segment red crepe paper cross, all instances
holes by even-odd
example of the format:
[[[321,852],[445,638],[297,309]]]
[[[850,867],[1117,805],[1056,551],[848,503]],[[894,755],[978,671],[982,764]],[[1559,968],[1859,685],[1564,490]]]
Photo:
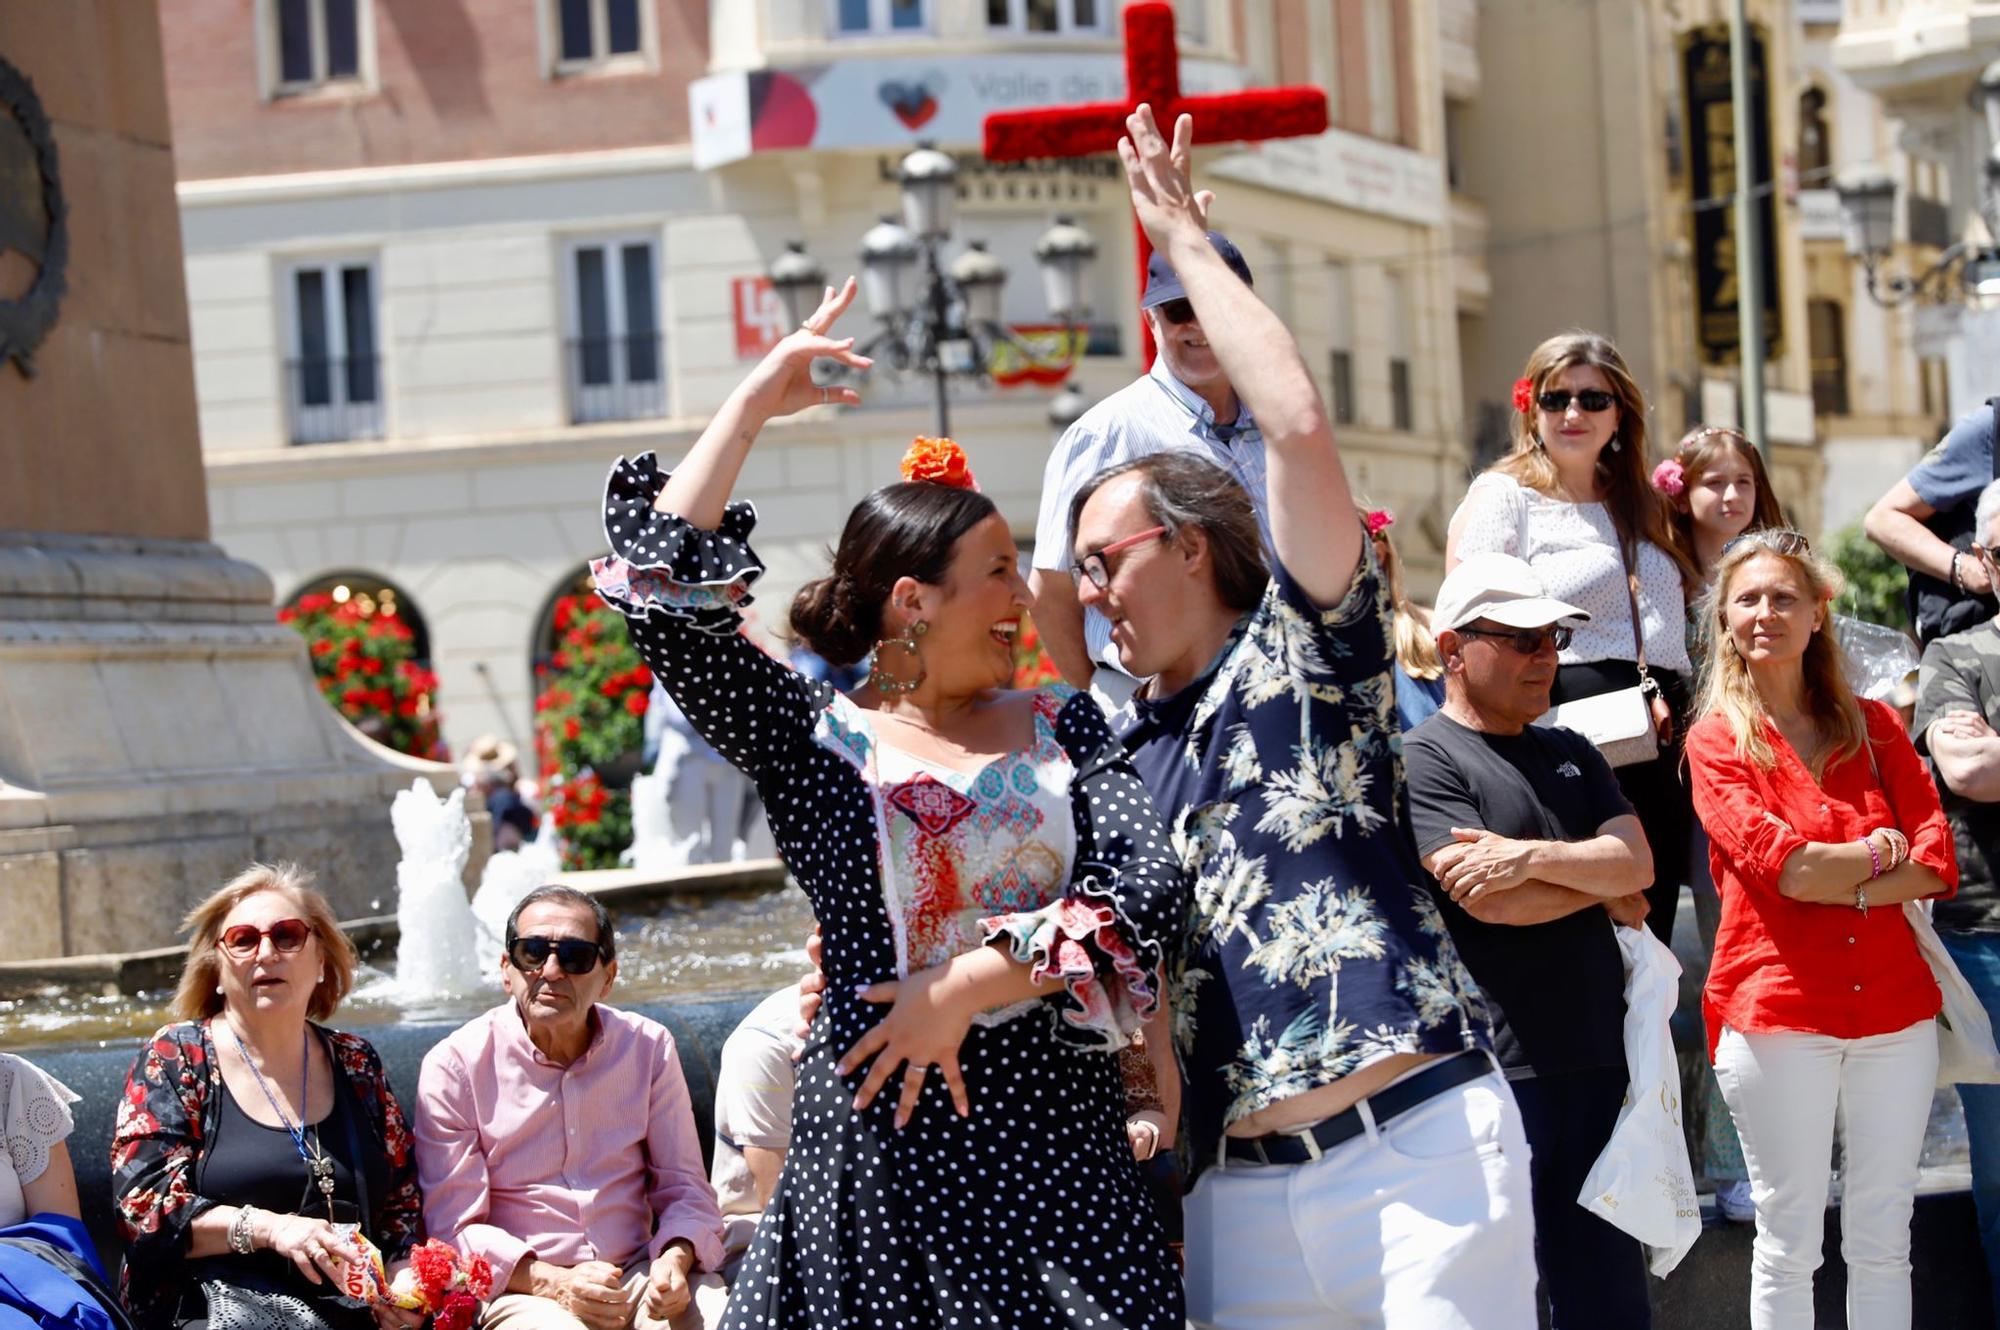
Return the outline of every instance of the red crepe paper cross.
[[[1293,86],[1193,97],[1181,95],[1174,6],[1156,1],[1130,4],[1124,11],[1127,100],[991,113],[984,122],[984,156],[990,161],[1072,157],[1115,151],[1128,115],[1142,102],[1150,105],[1163,132],[1169,135],[1180,113],[1193,116],[1194,143],[1246,142],[1315,135],[1329,129],[1326,93],[1312,86]],[[1151,248],[1145,232],[1135,224],[1139,290],[1143,292]],[[1142,319],[1143,361],[1150,368],[1155,352],[1149,326]]]

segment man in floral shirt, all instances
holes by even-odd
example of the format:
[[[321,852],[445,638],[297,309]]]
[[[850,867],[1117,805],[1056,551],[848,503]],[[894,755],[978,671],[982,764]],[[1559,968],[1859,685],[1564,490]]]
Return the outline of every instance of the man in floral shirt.
[[[1174,834],[1194,887],[1182,960],[1171,987],[1197,1181],[1186,1202],[1189,1311],[1203,1327],[1339,1324],[1507,1330],[1536,1323],[1527,1149],[1514,1099],[1493,1064],[1485,1009],[1449,938],[1404,830],[1386,587],[1369,553],[1326,414],[1291,335],[1212,249],[1186,168],[1192,127],[1184,116],[1170,146],[1142,107],[1120,147],[1140,222],[1181,279],[1227,377],[1263,426],[1274,565],[1265,577],[1255,515],[1240,485],[1184,452],[1154,454],[1104,473],[1078,492],[1070,517],[1079,597],[1106,617],[1123,666],[1146,683],[1121,721],[1127,747]]]

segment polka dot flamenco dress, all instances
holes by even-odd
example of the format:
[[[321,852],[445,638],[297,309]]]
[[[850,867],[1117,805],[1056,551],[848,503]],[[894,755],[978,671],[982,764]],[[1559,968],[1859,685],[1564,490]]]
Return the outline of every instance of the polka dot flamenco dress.
[[[593,564],[598,590],[627,617],[635,646],[703,736],[757,783],[780,851],[812,903],[822,931],[828,992],[800,1066],[790,1147],[779,1186],[731,1292],[727,1330],[964,1327],[1117,1327],[1182,1330],[1181,1284],[1126,1139],[1117,1050],[1154,1003],[1161,944],[1186,906],[1163,828],[1093,701],[1049,689],[1036,695],[1034,743],[969,775],[930,765],[880,742],[867,712],[773,659],[739,634],[739,609],[762,566],[746,544],[755,512],[738,502],[711,533],[651,508],[664,479],[648,454],[613,469],[605,504],[612,557]],[[972,1117],[959,1119],[935,1074],[905,1129],[892,1127],[899,1078],[862,1114],[849,1109],[862,1074],[838,1078],[833,1064],[888,1008],[861,1002],[856,988],[920,971],[983,944],[1000,945],[1065,987],[977,1020],[960,1051]]]

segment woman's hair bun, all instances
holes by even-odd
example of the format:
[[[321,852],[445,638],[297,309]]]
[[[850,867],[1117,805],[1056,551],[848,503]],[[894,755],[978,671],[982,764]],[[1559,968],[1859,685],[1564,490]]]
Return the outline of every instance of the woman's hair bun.
[[[857,589],[849,578],[837,574],[806,583],[797,593],[790,608],[790,625],[793,636],[828,663],[839,667],[854,664],[868,655],[877,636],[876,625],[857,621],[876,616],[856,603]]]

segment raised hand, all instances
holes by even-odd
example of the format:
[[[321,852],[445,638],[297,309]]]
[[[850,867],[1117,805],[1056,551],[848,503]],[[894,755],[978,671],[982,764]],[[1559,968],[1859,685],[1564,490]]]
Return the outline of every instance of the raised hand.
[[[1193,119],[1184,113],[1175,122],[1171,143],[1161,133],[1150,106],[1142,103],[1127,119],[1128,136],[1119,139],[1118,152],[1124,166],[1135,212],[1153,246],[1164,250],[1172,239],[1189,231],[1199,235],[1205,231],[1211,194],[1193,188],[1190,171]]]
[[[828,335],[834,324],[852,303],[858,290],[855,277],[850,276],[838,291],[829,286],[820,305],[799,328],[777,343],[745,380],[742,389],[762,417],[768,420],[789,415],[811,406],[835,403],[853,405],[862,400],[854,389],[844,386],[822,387],[812,382],[810,368],[814,359],[831,359],[856,370],[868,370],[873,360],[853,351],[854,337],[834,338]]]

